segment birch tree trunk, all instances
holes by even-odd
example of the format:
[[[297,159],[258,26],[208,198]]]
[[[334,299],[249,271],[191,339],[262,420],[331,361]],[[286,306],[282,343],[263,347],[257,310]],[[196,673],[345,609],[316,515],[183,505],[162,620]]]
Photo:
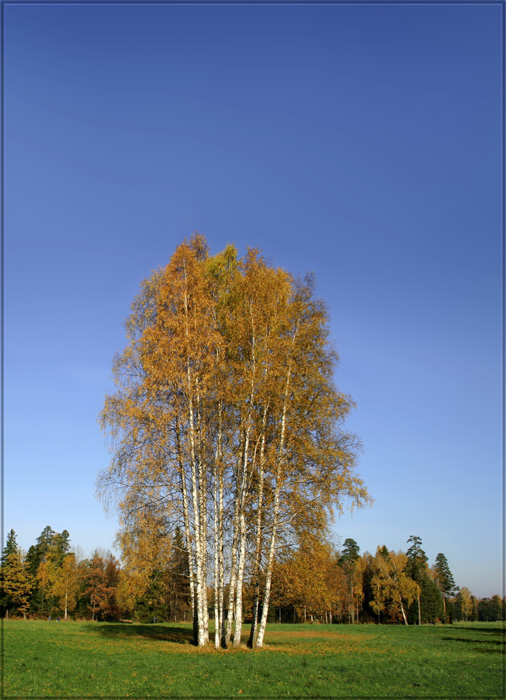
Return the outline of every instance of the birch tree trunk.
[[[187,552],[189,579],[190,598],[192,614],[194,643],[198,645],[198,621],[195,591],[196,586],[195,575],[195,559],[191,534],[191,525],[189,507],[188,495],[180,435],[180,428],[179,423],[177,420],[175,429],[177,456],[178,461],[183,504],[184,534]]]
[[[237,569],[235,599],[235,607],[234,611],[235,625],[233,643],[233,647],[239,647],[241,642],[242,624],[243,611],[242,610],[242,601],[244,577],[246,545],[246,525],[245,512],[247,481],[251,421],[251,417],[253,398],[253,390],[250,399],[250,405],[243,452],[241,477],[240,486],[236,495],[239,503],[239,517],[238,524],[239,528],[238,539]]]
[[[220,649],[221,618],[221,612],[219,602],[219,579],[220,575],[219,552],[219,537],[218,532],[219,528],[218,517],[218,487],[217,460],[216,461],[215,467],[214,486],[213,496],[214,510],[213,528],[214,542],[214,608],[215,630],[215,648]]]
[[[410,624],[408,623],[404,608],[401,595],[400,597],[399,595],[399,601],[402,615],[405,626],[406,625]]]
[[[236,586],[237,570],[236,565],[239,528],[239,503],[237,497],[234,504],[233,533],[231,548],[230,576],[228,597],[227,616],[225,636],[222,644],[226,647],[230,644],[230,642],[232,632],[234,608]]]
[[[272,573],[276,543],[278,524],[280,502],[281,480],[281,464],[283,460],[283,453],[285,445],[285,438],[291,371],[291,359],[288,366],[282,411],[280,435],[276,466],[272,529],[266,569],[266,577],[263,600],[262,614],[255,646],[258,648],[262,647],[264,638],[267,621],[272,579]],[[292,341],[292,350],[295,343],[295,339],[297,331],[295,331]]]
[[[274,498],[273,519],[269,549],[266,568],[266,574],[263,598],[261,619],[259,624],[257,636],[255,643],[255,648],[261,648],[263,645],[267,621],[269,607],[272,577],[272,573],[277,533],[279,509],[280,483],[279,485],[279,472],[275,490]]]
[[[259,488],[258,490],[256,526],[256,541],[254,571],[253,575],[254,591],[254,595],[252,607],[252,620],[248,645],[249,648],[253,648],[256,643],[258,628],[258,621],[260,590],[260,572],[262,548],[262,516],[263,496],[265,465],[265,428],[267,413],[267,406],[264,410],[262,432],[260,455],[259,472]]]
[[[68,617],[68,598],[69,578],[69,574],[68,569],[66,573],[65,584],[65,593],[64,614],[64,620],[67,621]]]
[[[222,457],[222,407],[220,402],[218,413],[218,431],[214,470],[214,489],[213,493],[214,507],[214,599],[215,621],[215,648],[220,648],[223,629],[223,550],[224,546],[223,539],[223,477],[222,472],[223,468]]]
[[[238,561],[238,566],[236,588],[235,610],[234,612],[235,624],[233,642],[233,647],[240,648],[243,619],[242,601],[244,577],[246,542],[246,525],[244,511],[240,513],[240,545]]]
[[[204,238],[197,234],[177,248],[168,265],[144,282],[126,325],[129,344],[115,362],[114,372],[119,390],[106,398],[101,425],[112,432],[116,451],[102,488],[110,487],[122,515],[125,531],[134,533],[147,510],[165,533],[184,521],[196,645],[209,643],[207,573],[214,567],[215,646],[229,644],[233,633],[235,647],[241,642],[244,579],[250,576],[254,589],[250,646],[262,647],[271,593],[274,561],[281,530],[290,521],[294,536],[323,519],[334,502],[340,503],[341,495],[350,496],[357,505],[368,500],[360,479],[353,476],[355,444],[352,437],[335,429],[353,405],[351,399],[337,392],[332,382],[332,369],[338,357],[328,344],[329,327],[324,303],[313,296],[314,286],[310,280],[295,280],[288,272],[270,267],[256,249],[240,260],[233,245],[211,259]],[[139,540],[125,538],[125,547],[133,551]],[[268,426],[262,412],[270,401]],[[252,551],[252,563],[247,562],[246,553]]]

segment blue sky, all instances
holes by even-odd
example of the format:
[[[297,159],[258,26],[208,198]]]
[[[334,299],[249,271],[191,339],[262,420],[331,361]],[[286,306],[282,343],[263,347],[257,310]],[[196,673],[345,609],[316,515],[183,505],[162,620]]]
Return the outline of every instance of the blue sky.
[[[230,243],[261,248],[273,263],[296,273],[315,271],[319,293],[330,308],[332,336],[341,357],[335,382],[358,402],[348,425],[364,442],[359,469],[375,501],[373,507],[342,516],[334,525],[335,541],[353,537],[364,552],[382,544],[404,550],[409,535],[419,535],[432,564],[438,551],[446,554],[457,583],[481,597],[501,592],[501,4],[247,5],[63,5],[5,5],[5,490],[4,529],[15,528],[21,547],[28,548],[46,525],[69,530],[72,542],[90,553],[94,547],[112,548],[117,521],[106,517],[94,494],[96,475],[110,459],[96,419],[111,385],[111,358],[125,346],[123,322],[142,279],[168,261],[176,246],[196,229],[205,234],[214,254]]]

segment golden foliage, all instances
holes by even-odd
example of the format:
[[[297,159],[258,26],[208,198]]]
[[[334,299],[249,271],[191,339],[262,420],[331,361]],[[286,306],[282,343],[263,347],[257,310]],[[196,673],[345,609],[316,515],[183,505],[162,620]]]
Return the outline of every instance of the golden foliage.
[[[313,279],[296,280],[284,270],[270,267],[258,251],[250,248],[242,259],[233,245],[211,258],[204,236],[197,234],[177,248],[169,263],[143,283],[126,325],[129,344],[113,363],[117,391],[106,398],[100,421],[112,439],[112,465],[99,476],[98,491],[104,502],[112,498],[121,511],[122,545],[129,553],[131,570],[146,571],[157,556],[165,535],[181,525],[185,536],[190,574],[204,626],[207,613],[207,570],[215,570],[215,586],[223,588],[225,560],[219,552],[230,551],[228,576],[239,616],[244,575],[258,579],[261,565],[271,571],[275,541],[280,532],[322,532],[334,508],[341,509],[345,500],[360,506],[370,499],[354,467],[360,444],[356,437],[343,431],[343,422],[353,406],[351,398],[339,392],[332,382],[337,356],[329,341],[328,317],[324,302],[315,298]],[[142,575],[138,572],[136,585],[141,586]],[[246,562],[246,552],[257,552]],[[269,597],[269,583],[263,597]]]

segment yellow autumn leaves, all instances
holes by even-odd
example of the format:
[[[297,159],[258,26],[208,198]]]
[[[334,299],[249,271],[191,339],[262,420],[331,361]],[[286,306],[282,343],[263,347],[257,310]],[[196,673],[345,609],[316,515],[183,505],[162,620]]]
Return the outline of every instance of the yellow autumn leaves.
[[[333,369],[338,357],[328,341],[328,319],[324,302],[315,298],[312,279],[296,280],[286,271],[269,266],[259,252],[251,249],[240,259],[234,245],[211,257],[204,237],[197,234],[177,248],[168,265],[144,282],[127,321],[128,347],[114,362],[117,391],[106,398],[101,423],[114,440],[112,465],[98,477],[101,497],[116,497],[130,551],[180,526],[184,533],[197,645],[208,643],[208,606],[214,605],[216,646],[240,645],[243,615],[241,594],[246,581],[255,589],[250,646],[262,646],[276,549],[280,540],[295,540],[307,531],[324,531],[333,508],[340,508],[347,497],[360,506],[369,496],[354,471],[358,441],[343,430],[342,423],[353,404],[350,398],[338,392],[333,383]],[[208,600],[212,583],[212,602]]]

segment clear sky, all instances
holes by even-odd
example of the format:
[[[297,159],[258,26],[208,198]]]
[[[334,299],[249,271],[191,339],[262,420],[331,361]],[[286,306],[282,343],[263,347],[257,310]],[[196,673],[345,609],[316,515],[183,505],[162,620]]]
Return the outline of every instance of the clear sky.
[[[457,582],[481,597],[501,592],[501,103],[501,4],[171,5],[87,4],[5,5],[5,236],[5,532],[13,527],[26,550],[46,526],[70,532],[72,544],[89,554],[96,547],[111,548],[118,522],[106,517],[94,495],[96,475],[110,459],[96,419],[111,385],[111,358],[126,345],[123,322],[142,279],[167,262],[177,245],[196,229],[206,235],[213,254],[230,243],[261,248],[272,262],[295,273],[315,271],[318,293],[329,305],[333,340],[341,357],[335,383],[358,403],[348,425],[364,441],[359,470],[375,500],[373,507],[342,516],[334,525],[336,543],[352,536],[363,551],[375,552],[377,544],[405,550],[408,536],[419,535],[431,563],[443,551]]]

